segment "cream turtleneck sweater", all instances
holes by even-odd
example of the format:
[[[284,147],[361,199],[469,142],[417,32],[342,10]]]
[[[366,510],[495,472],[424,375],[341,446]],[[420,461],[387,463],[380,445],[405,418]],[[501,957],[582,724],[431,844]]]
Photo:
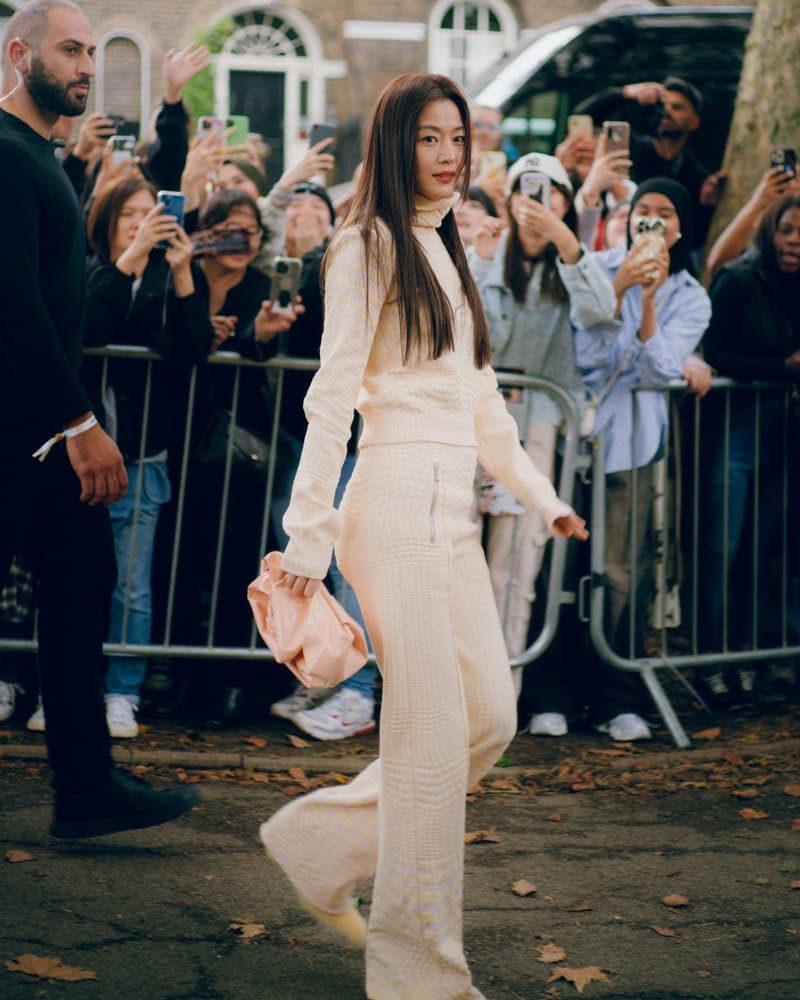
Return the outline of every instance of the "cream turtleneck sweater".
[[[473,323],[457,270],[437,230],[459,196],[435,202],[417,196],[413,231],[453,308],[455,348],[436,359],[403,361],[399,312],[392,288],[395,268],[389,231],[381,222],[381,259],[376,259],[374,240],[366,269],[362,234],[355,226],[342,230],[332,243],[326,277],[324,332],[320,352],[321,365],[305,398],[304,409],[308,423],[302,456],[283,523],[290,540],[281,564],[288,573],[320,579],[326,576],[341,517],[332,506],[355,408],[365,420],[359,447],[423,441],[477,448],[480,462],[526,506],[539,512],[548,524],[572,510],[559,500],[550,481],[535,469],[519,443],[517,426],[505,407],[492,367],[476,370],[473,359]]]

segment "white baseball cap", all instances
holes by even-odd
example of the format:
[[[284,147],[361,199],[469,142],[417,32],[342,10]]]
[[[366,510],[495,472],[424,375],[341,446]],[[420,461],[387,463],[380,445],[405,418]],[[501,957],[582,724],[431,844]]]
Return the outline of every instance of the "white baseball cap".
[[[508,198],[522,173],[529,172],[537,172],[545,174],[555,183],[563,187],[572,194],[573,187],[566,170],[560,160],[553,156],[541,153],[530,153],[520,157],[509,170],[507,175],[505,193]]]

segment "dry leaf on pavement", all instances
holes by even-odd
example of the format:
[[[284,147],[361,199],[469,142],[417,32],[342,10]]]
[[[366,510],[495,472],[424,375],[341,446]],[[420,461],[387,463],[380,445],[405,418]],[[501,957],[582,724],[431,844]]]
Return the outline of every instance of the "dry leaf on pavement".
[[[234,922],[228,925],[228,930],[232,931],[246,941],[269,934],[266,928],[263,924],[251,923]]]
[[[684,907],[689,905],[690,901],[688,897],[678,894],[672,894],[664,897],[660,900],[663,904],[669,907]]]
[[[790,890],[800,890],[800,880],[794,880],[790,882]]]
[[[768,812],[755,810],[749,807],[739,810],[739,815],[746,820],[760,820],[768,818]]]
[[[562,979],[572,982],[579,993],[582,993],[586,985],[593,981],[609,982],[608,978],[600,967],[595,966],[579,968],[571,968],[558,966],[553,969],[550,978],[544,982],[549,983]]]
[[[693,734],[693,738],[703,740],[712,741],[716,739],[720,736],[721,731],[720,727],[715,727],[703,730],[702,730]]]
[[[267,744],[267,740],[262,737],[258,737],[253,736],[242,739],[242,742],[248,744],[253,747],[260,749],[264,748]]]
[[[49,979],[70,982],[76,982],[84,980],[97,980],[97,974],[90,970],[64,965],[59,959],[51,957],[42,957],[31,954],[23,954],[12,960],[6,960],[5,965],[8,971],[13,972],[23,973],[39,980]]]
[[[752,798],[756,797],[759,793],[756,788],[748,788],[746,789],[735,790],[731,793],[736,797],[746,799]]]
[[[650,925],[651,929],[661,936],[666,937],[672,937],[676,936],[676,931],[669,928],[659,927],[654,925]]]
[[[792,820],[792,830],[795,831],[800,832],[800,818],[796,818]]]
[[[473,831],[465,834],[464,840],[465,844],[482,843],[498,843],[502,840],[494,828],[486,830]]]
[[[545,817],[546,820],[552,822],[562,822],[562,817],[559,812],[553,812]]]
[[[10,849],[5,854],[6,861],[13,863],[20,863],[34,860],[34,856],[22,850],[14,849]]]
[[[535,948],[539,953],[538,961],[544,963],[550,963],[563,961],[567,957],[567,953],[565,949],[551,942],[546,943]]]
[[[533,885],[525,879],[519,879],[513,883],[512,888],[513,892],[517,895],[523,897],[531,895],[537,892],[537,887]]]
[[[293,734],[287,734],[287,738],[291,745],[296,748],[308,748],[313,745],[309,742]]]
[[[800,797],[800,784],[790,784],[783,787],[784,794],[795,797]]]

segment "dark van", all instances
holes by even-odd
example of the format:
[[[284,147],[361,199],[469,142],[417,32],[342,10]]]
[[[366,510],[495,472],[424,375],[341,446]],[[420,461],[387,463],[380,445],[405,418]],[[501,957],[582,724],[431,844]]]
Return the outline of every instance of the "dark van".
[[[720,165],[731,119],[752,11],[750,7],[685,7],[625,6],[612,9],[607,4],[592,13],[562,20],[525,34],[512,52],[469,86],[470,101],[502,109],[505,115],[504,132],[520,152],[536,151],[551,152],[566,133],[566,118],[581,101],[609,87],[644,81],[659,81],[672,74],[685,78],[701,91],[705,104],[701,129],[691,137],[691,146],[699,161],[712,171]]]

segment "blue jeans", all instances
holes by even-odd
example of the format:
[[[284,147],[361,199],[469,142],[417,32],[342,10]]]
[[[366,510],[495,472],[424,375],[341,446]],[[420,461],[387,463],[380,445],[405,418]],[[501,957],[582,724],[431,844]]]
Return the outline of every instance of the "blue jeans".
[[[329,571],[335,597],[344,608],[364,629],[368,650],[372,653],[372,648],[359,604],[353,589],[345,579],[339,568],[334,554]],[[372,699],[378,672],[375,666],[367,664],[355,674],[343,682],[341,687],[357,691],[365,697]],[[348,452],[345,458],[335,496],[334,505],[339,506],[356,464],[356,456]]]
[[[780,612],[781,552],[783,474],[782,402],[763,397],[760,418],[761,427],[759,461],[756,465],[755,411],[752,402],[734,394],[731,403],[727,469],[725,458],[725,434],[722,413],[712,414],[703,431],[709,446],[703,490],[703,529],[701,536],[700,590],[698,627],[701,650],[711,652],[778,643]],[[756,484],[758,488],[758,519],[754,507]],[[727,597],[727,630],[722,628]],[[757,600],[757,621],[753,615],[754,594]],[[724,523],[727,496],[727,532]]]
[[[152,608],[151,572],[154,542],[160,507],[170,499],[171,493],[166,461],[127,464],[129,485],[125,498],[109,507],[113,531],[118,572],[118,580],[112,596],[108,641],[113,643],[124,642],[134,645],[149,643],[151,638]],[[138,706],[139,692],[146,672],[147,658],[138,656],[111,656],[106,676],[106,690],[108,694],[123,695]],[[123,638],[123,624],[125,617],[126,593],[129,600],[125,633]],[[135,506],[139,478],[141,482],[138,511]],[[130,591],[127,583],[130,575]]]

